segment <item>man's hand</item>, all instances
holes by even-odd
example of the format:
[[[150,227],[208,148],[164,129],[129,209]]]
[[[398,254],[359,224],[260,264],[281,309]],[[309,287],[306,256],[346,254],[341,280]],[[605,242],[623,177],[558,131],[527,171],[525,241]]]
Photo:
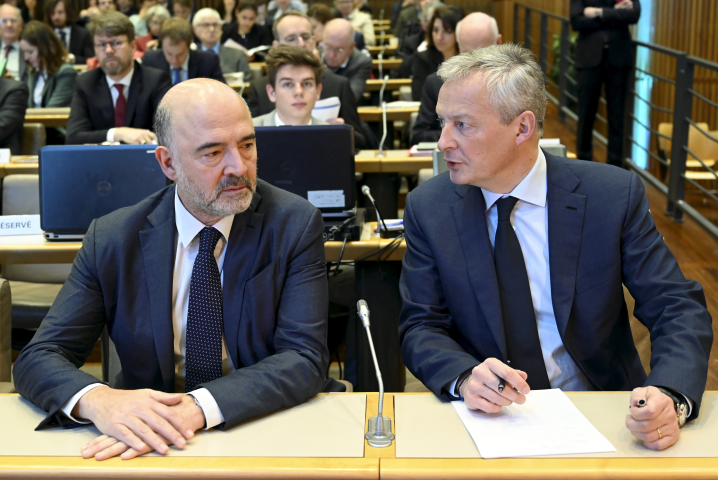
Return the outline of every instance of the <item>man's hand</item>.
[[[148,130],[126,127],[119,127],[115,129],[114,136],[114,141],[119,142],[123,142],[127,144],[151,144],[157,141],[156,135],[152,132]]]
[[[102,433],[115,438],[138,452],[143,452],[148,449],[164,454],[169,452],[168,442],[182,448],[186,445],[186,439],[194,437],[194,431],[204,425],[204,418],[198,427],[196,417],[185,414],[184,409],[171,408],[183,402],[183,395],[166,393],[147,389],[131,391],[117,390],[102,386],[93,389],[83,396],[73,410],[72,416],[91,420]],[[83,456],[88,458],[98,452],[98,446],[90,447],[95,441],[83,446]],[[194,408],[201,411],[190,397]]]
[[[159,46],[159,40],[155,39],[148,41],[146,45],[146,50],[154,50],[158,48]]]
[[[624,0],[619,3],[616,4],[615,8],[618,9],[633,9],[633,4],[631,0]]]
[[[637,439],[642,441],[647,448],[654,450],[663,450],[675,444],[680,434],[675,408],[672,400],[655,387],[635,388],[631,394],[630,409],[625,421],[626,426]],[[646,403],[644,407],[639,408],[637,404],[640,399],[644,399]]]
[[[344,119],[343,119],[339,117],[335,119],[329,119],[328,118],[327,123],[335,125],[340,125],[345,123]]]
[[[594,7],[585,7],[583,12],[584,16],[592,18],[598,16],[598,13],[599,9]]]
[[[497,359],[489,358],[472,370],[472,375],[460,386],[461,394],[468,408],[475,410],[481,410],[488,413],[498,413],[503,406],[508,406],[513,403],[524,404],[526,400],[525,395],[530,392],[529,386],[526,382],[527,376],[525,372],[513,369]],[[501,378],[507,381],[502,393],[498,393],[498,385]]]

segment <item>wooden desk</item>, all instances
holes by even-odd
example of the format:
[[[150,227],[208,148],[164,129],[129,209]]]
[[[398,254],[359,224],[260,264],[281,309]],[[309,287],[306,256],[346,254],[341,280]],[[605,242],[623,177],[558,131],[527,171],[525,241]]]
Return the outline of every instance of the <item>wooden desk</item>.
[[[38,174],[38,169],[37,156],[11,156],[11,162],[7,164],[0,164],[0,178],[3,178],[8,175],[15,174]],[[24,162],[20,163],[21,160],[35,160],[31,162]]]
[[[391,21],[389,20],[381,20],[375,19],[372,21],[373,25],[390,25]]]
[[[424,168],[433,168],[433,157],[409,157],[407,150],[391,150],[385,151],[385,157],[376,157],[378,151],[374,150],[368,151],[363,149],[355,158],[355,168],[357,172],[368,173],[399,173],[414,172]]]
[[[377,57],[384,47],[385,46],[368,46],[367,49],[373,57]],[[388,57],[395,54],[397,50],[398,46],[388,46],[384,51],[384,58]]]
[[[238,92],[242,91],[242,96],[245,97],[248,95],[249,90],[250,86],[250,82],[241,82],[239,83],[229,83],[228,86],[229,86],[233,89]]]
[[[412,79],[389,79],[386,86],[385,91],[391,91],[398,90],[402,87],[411,87]],[[375,91],[377,92],[381,90],[381,87],[384,81],[380,79],[369,79],[366,83],[366,91],[372,92]]]
[[[375,24],[374,27],[374,31],[376,35],[378,35],[383,31],[387,32],[392,29],[391,28],[390,24],[383,24],[379,25]]]
[[[410,121],[412,113],[416,113],[419,111],[419,107],[400,108],[393,108],[389,107],[387,110],[387,121],[395,121],[399,120],[404,121]],[[358,112],[361,120],[368,122],[382,122],[382,110],[380,107],[370,106],[358,107]]]
[[[388,44],[392,38],[396,38],[393,34],[389,33],[385,33],[384,38],[384,43],[382,44]],[[377,45],[381,45],[382,37],[380,32],[379,32],[375,34]],[[390,31],[387,28],[386,32]]]
[[[382,63],[383,65],[383,70],[398,69],[403,61],[402,59],[384,59],[381,61],[375,59],[371,62],[373,62],[373,68],[375,71],[379,69],[379,64]]]
[[[375,452],[374,448],[365,446],[364,458],[318,458],[202,457],[143,457],[128,461],[115,458],[101,462],[72,457],[0,457],[0,478],[57,478],[108,479],[160,478],[193,479],[199,478],[228,479],[271,478],[331,479],[337,478],[356,479],[379,479],[380,452]],[[378,394],[370,392],[367,396],[367,406],[365,422],[377,412]],[[385,408],[385,413],[394,411]]]
[[[70,108],[28,108],[26,111],[24,123],[41,123],[47,127],[57,127],[66,126],[69,118]]]
[[[266,62],[250,62],[249,65],[251,70],[253,71],[256,69],[260,69],[262,73],[262,75],[266,75]]]

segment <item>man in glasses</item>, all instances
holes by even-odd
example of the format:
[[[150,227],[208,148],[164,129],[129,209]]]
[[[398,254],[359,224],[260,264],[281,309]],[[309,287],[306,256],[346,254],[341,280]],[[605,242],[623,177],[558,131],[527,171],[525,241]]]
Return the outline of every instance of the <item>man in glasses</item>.
[[[218,12],[211,8],[203,8],[198,11],[193,18],[192,25],[195,35],[200,41],[199,49],[214,54],[219,57],[220,66],[223,74],[243,72],[245,81],[251,80],[252,74],[246,56],[241,50],[224,46],[220,44],[222,32],[222,23],[221,18]]]
[[[354,36],[355,32],[350,22],[344,19],[334,19],[326,24],[323,39],[323,61],[331,71],[348,79],[353,93],[358,102],[366,88],[366,82],[370,77],[372,69],[372,62],[371,58],[355,49]]]
[[[20,51],[19,44],[19,38],[23,28],[23,22],[20,9],[10,4],[5,4],[0,7],[0,60],[7,59],[6,71],[16,80],[22,80],[26,72],[26,67],[23,56]]]
[[[101,68],[89,71],[78,77],[67,128],[66,144],[102,143],[106,141],[133,144],[146,144],[156,142],[156,135],[151,131],[153,118],[158,105],[171,86],[171,80],[167,72],[143,65],[133,60],[133,51],[135,47],[134,26],[125,15],[118,12],[110,11],[98,14],[89,24],[89,30],[94,42],[95,52]]]

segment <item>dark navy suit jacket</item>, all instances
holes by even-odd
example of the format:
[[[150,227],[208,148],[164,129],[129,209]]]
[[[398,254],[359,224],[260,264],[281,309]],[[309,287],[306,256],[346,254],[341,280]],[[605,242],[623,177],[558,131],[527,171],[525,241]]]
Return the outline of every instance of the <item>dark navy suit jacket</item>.
[[[221,68],[219,58],[215,53],[198,50],[189,50],[188,73],[188,79],[201,78],[210,78],[226,84]],[[142,59],[143,65],[156,68],[171,74],[171,68],[162,50],[158,49],[153,51],[146,52]]]
[[[210,391],[225,417],[223,428],[305,401],[322,390],[342,391],[338,383],[324,383],[329,356],[326,344],[328,300],[322,218],[318,210],[299,197],[259,181],[250,209],[235,216],[225,253],[223,284],[223,328],[228,354],[237,371],[202,386]],[[123,370],[121,382],[126,389],[148,388],[168,392],[175,391],[172,310],[172,285],[176,240],[173,185],[131,207],[122,209],[92,222],[68,279],[31,343],[23,350],[13,369],[17,391],[49,414],[42,424],[70,422],[58,409],[87,384],[97,383],[97,379],[79,370],[106,325],[115,344]]]
[[[596,390],[627,390],[646,385],[663,386],[679,391],[695,402],[691,417],[697,416],[705,384],[713,333],[701,286],[695,281],[686,280],[654,224],[641,180],[636,175],[609,165],[565,159],[546,154],[550,284],[557,327],[568,353]],[[506,342],[491,242],[485,218],[485,203],[480,187],[452,184],[448,172],[425,183],[407,195],[404,222],[407,239],[401,282],[403,305],[399,327],[404,361],[412,373],[436,394],[449,397],[443,388],[464,372],[490,357],[506,360]],[[651,331],[652,351],[650,376],[646,376],[633,341],[622,286],[623,282],[635,299],[634,315]]]

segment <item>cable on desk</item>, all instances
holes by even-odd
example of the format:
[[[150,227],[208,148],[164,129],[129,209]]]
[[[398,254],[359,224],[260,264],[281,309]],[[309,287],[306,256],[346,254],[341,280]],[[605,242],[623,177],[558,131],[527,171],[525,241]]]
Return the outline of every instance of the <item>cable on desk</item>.
[[[338,260],[336,263],[336,268],[335,268],[333,276],[337,276],[340,270],[339,270],[343,256],[345,249],[346,244],[348,239],[348,235],[345,235],[342,245],[342,246]]]

